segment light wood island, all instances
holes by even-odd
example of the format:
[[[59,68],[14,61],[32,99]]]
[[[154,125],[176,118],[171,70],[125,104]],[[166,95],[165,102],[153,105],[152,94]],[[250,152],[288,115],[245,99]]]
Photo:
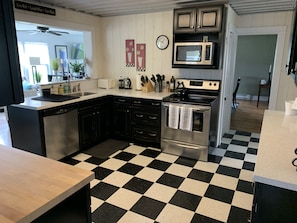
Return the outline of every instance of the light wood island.
[[[91,222],[90,193],[90,189],[89,182],[95,178],[93,172],[85,170],[24,151],[17,149],[0,145],[0,222],[3,223],[19,222],[17,223],[38,222],[56,222],[80,222]]]

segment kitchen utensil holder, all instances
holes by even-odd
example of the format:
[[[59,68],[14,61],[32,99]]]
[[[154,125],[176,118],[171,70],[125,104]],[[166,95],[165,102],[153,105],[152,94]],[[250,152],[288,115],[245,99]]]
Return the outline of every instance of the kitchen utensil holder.
[[[162,82],[155,82],[155,92],[157,93],[162,92]]]
[[[149,79],[147,83],[144,83],[144,86],[142,88],[142,92],[147,93],[155,90],[154,89],[154,88],[150,80]]]

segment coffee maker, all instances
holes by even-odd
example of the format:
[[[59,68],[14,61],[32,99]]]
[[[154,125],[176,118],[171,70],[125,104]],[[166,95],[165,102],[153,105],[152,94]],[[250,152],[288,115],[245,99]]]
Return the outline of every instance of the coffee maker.
[[[127,77],[128,78],[124,78],[124,88],[127,89],[131,89],[131,79]]]
[[[124,83],[124,79],[120,78],[119,81],[119,89],[124,89],[125,87]]]

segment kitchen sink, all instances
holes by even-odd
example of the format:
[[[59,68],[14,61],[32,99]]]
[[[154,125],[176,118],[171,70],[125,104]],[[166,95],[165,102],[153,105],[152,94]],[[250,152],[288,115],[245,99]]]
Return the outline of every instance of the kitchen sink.
[[[55,102],[61,102],[69,100],[76,99],[82,96],[92,95],[97,93],[89,92],[76,92],[78,93],[73,93],[69,95],[62,95],[50,94],[37,97],[31,98],[34,100],[46,101]]]
[[[70,94],[73,96],[77,96],[81,97],[82,96],[86,96],[95,94],[97,93],[89,92],[76,92],[78,93],[74,93]]]
[[[79,98],[79,96],[73,95],[63,95],[49,94],[51,95],[46,95],[30,98],[33,100],[45,101],[54,102],[61,102],[70,100]]]

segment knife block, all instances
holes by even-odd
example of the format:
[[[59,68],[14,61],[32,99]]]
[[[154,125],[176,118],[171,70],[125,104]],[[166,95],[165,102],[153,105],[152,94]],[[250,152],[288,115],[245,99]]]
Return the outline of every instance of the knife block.
[[[144,86],[142,88],[142,92],[147,93],[155,90],[154,89],[154,88],[150,80],[149,79],[147,83],[144,83]]]

